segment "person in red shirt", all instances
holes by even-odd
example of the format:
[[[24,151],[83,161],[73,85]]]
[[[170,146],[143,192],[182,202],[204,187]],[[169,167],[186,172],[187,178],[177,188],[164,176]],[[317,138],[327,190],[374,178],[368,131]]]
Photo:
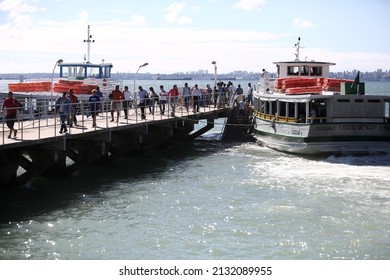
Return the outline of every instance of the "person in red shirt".
[[[179,95],[179,93],[177,85],[175,84],[172,89],[170,89],[168,93],[169,101],[169,105],[171,109],[171,116],[174,117],[175,115],[175,110],[177,99]]]
[[[3,114],[5,108],[5,117],[6,123],[10,131],[8,138],[11,138],[12,132],[15,139],[17,134],[17,129],[14,129],[14,124],[17,118],[17,109],[21,107],[21,105],[19,101],[15,98],[13,98],[13,93],[9,91],[8,96],[8,97],[4,99],[2,106],[2,109],[1,114]]]
[[[119,122],[120,111],[122,110],[122,101],[124,100],[124,96],[122,91],[119,89],[119,85],[116,85],[115,90],[113,90],[111,94],[110,94],[112,102],[111,105],[111,118],[112,116],[111,122],[115,121],[114,120],[114,111],[118,112],[117,113],[117,122]]]

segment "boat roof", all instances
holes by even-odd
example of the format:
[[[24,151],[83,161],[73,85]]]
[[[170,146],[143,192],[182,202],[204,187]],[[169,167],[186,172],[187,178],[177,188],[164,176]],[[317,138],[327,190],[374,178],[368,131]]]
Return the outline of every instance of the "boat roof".
[[[113,67],[112,63],[103,63],[99,64],[89,63],[82,63],[78,62],[80,63],[59,63],[58,66],[67,67]]]
[[[294,60],[296,61],[287,61],[277,62],[273,62],[273,64],[278,64],[276,65],[283,64],[287,64],[298,65],[296,64],[305,65],[336,65],[336,63],[328,62],[310,61],[300,61]]]

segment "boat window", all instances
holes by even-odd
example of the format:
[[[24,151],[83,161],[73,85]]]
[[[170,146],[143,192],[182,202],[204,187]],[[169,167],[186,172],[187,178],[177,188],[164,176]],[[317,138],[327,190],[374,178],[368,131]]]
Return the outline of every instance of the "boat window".
[[[93,78],[98,78],[99,76],[99,68],[97,67],[91,67],[87,68],[88,73],[87,74],[88,77]]]
[[[322,76],[322,67],[318,66],[314,66],[310,68],[310,76]]]
[[[301,76],[308,76],[309,74],[309,66],[304,66],[303,64],[300,68],[300,72]]]
[[[62,77],[67,78],[71,77],[75,77],[76,69],[76,67],[62,67]]]
[[[111,74],[111,67],[107,66],[108,67],[104,67],[104,71],[103,76],[105,78],[110,78]]]
[[[287,74],[290,75],[294,75],[298,76],[299,74],[299,67],[297,66],[288,66],[287,69]]]
[[[372,100],[368,100],[368,103],[379,103],[382,101],[378,100],[374,100],[376,99]]]
[[[83,78],[84,76],[84,67],[78,67],[77,76],[77,78]]]
[[[349,99],[340,99],[336,101],[339,103],[349,103]]]
[[[365,101],[361,99],[356,99],[355,102],[358,103],[363,103]]]

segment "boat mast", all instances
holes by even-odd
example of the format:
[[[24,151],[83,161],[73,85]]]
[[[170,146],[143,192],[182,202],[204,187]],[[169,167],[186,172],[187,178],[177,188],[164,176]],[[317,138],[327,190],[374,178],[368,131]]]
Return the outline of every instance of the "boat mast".
[[[90,35],[90,25],[88,25],[87,38],[88,39],[84,40],[84,43],[87,43],[87,63],[90,63],[90,43],[94,43],[95,41],[96,40],[92,40],[92,35]]]
[[[299,57],[300,49],[300,37],[298,37],[298,42],[294,45],[296,48],[297,53],[295,54],[296,58],[295,61],[300,61]]]

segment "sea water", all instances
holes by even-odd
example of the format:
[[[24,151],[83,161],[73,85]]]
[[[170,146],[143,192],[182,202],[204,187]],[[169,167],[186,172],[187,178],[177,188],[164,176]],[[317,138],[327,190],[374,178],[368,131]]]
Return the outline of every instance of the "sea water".
[[[285,154],[260,146],[257,142],[233,143],[223,143],[219,141],[223,122],[219,122],[213,131],[191,143],[179,144],[163,150],[153,151],[138,157],[124,157],[107,164],[94,164],[65,177],[40,177],[19,188],[0,192],[0,259],[246,259],[390,259],[390,156],[334,156],[310,158]]]

